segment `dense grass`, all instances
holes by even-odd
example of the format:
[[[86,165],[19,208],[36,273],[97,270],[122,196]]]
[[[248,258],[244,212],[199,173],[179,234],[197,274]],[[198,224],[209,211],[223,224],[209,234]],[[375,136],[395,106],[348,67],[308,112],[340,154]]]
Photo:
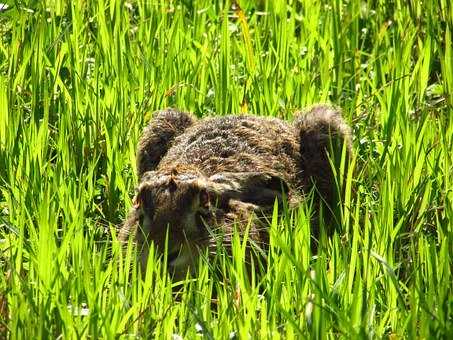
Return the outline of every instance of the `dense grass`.
[[[82,1],[8,1],[9,8],[0,11],[0,300],[7,302],[9,312],[0,314],[0,337],[23,338],[135,337],[192,338],[197,334],[210,338],[286,338],[453,337],[453,182],[453,67],[452,44],[453,8],[449,0],[425,1],[277,1],[240,1],[240,7],[218,1]],[[354,131],[354,158],[348,175],[341,215],[341,229],[331,239],[323,238],[317,254],[310,254],[309,204],[270,221],[271,239],[267,274],[250,279],[244,272],[240,240],[235,244],[235,258],[220,260],[221,274],[201,262],[199,278],[182,284],[176,295],[160,263],[152,253],[145,278],[140,279],[132,247],[123,255],[115,239],[115,229],[129,209],[135,183],[135,145],[141,130],[153,110],[170,106],[194,112],[198,116],[244,112],[290,119],[296,110],[312,103],[328,101],[341,106]]]

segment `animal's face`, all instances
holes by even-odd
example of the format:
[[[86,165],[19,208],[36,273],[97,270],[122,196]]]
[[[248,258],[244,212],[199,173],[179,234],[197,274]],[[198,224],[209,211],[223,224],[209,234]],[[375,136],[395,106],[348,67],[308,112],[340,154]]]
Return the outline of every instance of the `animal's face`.
[[[205,239],[207,231],[204,219],[206,215],[209,202],[203,179],[198,176],[186,173],[180,174],[164,174],[152,171],[145,174],[139,187],[134,206],[139,210],[139,225],[136,238],[139,245],[143,247],[142,264],[146,264],[148,247],[150,242],[154,242],[160,251],[163,251],[167,240],[168,265],[172,271],[183,274],[196,258]]]
[[[146,265],[149,245],[152,241],[161,253],[167,243],[168,263],[169,269],[176,277],[181,278],[185,276],[189,268],[194,270],[199,254],[211,246],[215,246],[216,242],[214,234],[219,230],[226,219],[230,219],[235,216],[239,216],[243,219],[254,212],[271,207],[277,197],[281,197],[283,187],[281,180],[271,175],[252,172],[248,173],[221,173],[208,178],[202,175],[188,172],[178,172],[174,170],[169,173],[150,171],[144,174],[140,183],[134,206],[139,215],[139,224],[136,235],[136,240],[141,252],[142,266]]]

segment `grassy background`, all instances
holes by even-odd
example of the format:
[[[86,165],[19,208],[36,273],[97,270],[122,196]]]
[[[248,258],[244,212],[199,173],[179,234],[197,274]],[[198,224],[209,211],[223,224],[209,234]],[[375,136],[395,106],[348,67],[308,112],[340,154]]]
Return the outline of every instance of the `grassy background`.
[[[9,7],[0,11],[0,300],[7,303],[9,312],[0,312],[0,335],[13,338],[148,337],[264,338],[411,337],[434,338],[453,336],[453,203],[453,67],[452,44],[453,8],[449,0],[425,1],[363,1],[356,0],[240,1],[239,6],[227,2],[197,1],[46,0],[5,2]],[[198,280],[187,281],[175,296],[160,262],[152,255],[144,280],[139,279],[132,246],[124,256],[114,240],[114,231],[129,209],[135,183],[135,145],[141,130],[153,110],[170,106],[193,112],[199,116],[243,112],[291,119],[293,112],[313,103],[328,101],[341,106],[354,131],[354,177],[349,173],[341,219],[341,231],[330,239],[323,239],[317,255],[310,254],[307,206],[271,221],[271,245],[267,275],[250,280],[244,272],[240,242],[235,242],[235,258],[221,260],[222,276],[202,263]]]

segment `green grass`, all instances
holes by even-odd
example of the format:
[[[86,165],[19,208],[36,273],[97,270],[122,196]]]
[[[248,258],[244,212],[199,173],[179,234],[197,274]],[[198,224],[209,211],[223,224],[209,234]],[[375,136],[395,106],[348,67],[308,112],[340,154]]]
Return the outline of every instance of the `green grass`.
[[[106,0],[92,1],[6,1],[10,8],[0,11],[0,298],[8,302],[9,315],[0,315],[0,337],[21,338],[118,338],[170,338],[174,335],[223,339],[233,336],[240,338],[448,338],[453,336],[453,103],[453,7],[450,1],[360,1],[356,0],[298,1],[240,1],[240,8],[220,1],[133,1]],[[243,112],[291,119],[295,111],[313,103],[329,101],[341,106],[354,131],[354,166],[350,168],[341,215],[341,230],[331,238],[323,238],[317,254],[310,254],[308,204],[270,220],[271,241],[266,275],[249,278],[244,271],[240,241],[235,242],[233,259],[219,257],[220,274],[202,262],[197,279],[184,282],[176,295],[160,261],[151,253],[146,275],[141,279],[132,247],[124,255],[115,241],[115,228],[127,214],[137,179],[135,175],[135,146],[141,130],[153,110],[170,106],[194,112],[198,117]]]

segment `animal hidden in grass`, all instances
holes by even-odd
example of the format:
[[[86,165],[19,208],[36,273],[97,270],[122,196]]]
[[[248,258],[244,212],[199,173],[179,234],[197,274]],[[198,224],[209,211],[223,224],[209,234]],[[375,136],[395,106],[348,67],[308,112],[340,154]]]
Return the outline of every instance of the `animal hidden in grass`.
[[[193,272],[197,266],[199,256],[216,254],[219,244],[230,250],[234,231],[240,235],[247,230],[247,238],[265,252],[269,239],[268,231],[269,220],[273,212],[275,201],[294,207],[309,196],[314,199],[315,211],[329,212],[338,203],[336,170],[338,155],[349,155],[351,139],[349,126],[344,122],[339,109],[330,105],[317,105],[296,114],[292,123],[280,119],[245,115],[231,115],[197,119],[190,114],[172,109],[155,112],[139,141],[137,155],[137,167],[139,182],[133,208],[119,231],[119,241],[126,242],[131,237],[136,243],[139,249],[142,266],[146,265],[151,242],[162,253],[167,243],[167,263],[169,272],[176,278],[183,278],[188,271]],[[312,222],[311,233],[314,241],[318,234],[319,214],[315,213]]]

